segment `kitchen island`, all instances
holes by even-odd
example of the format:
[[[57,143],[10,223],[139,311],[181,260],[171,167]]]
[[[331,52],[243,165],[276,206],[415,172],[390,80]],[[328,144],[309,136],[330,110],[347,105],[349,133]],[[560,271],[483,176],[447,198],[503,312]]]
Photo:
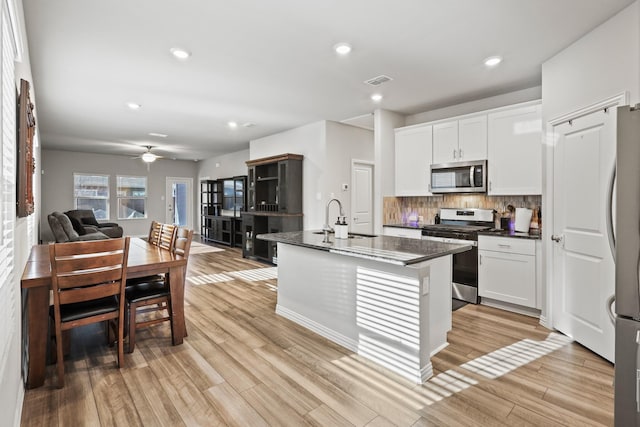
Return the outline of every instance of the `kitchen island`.
[[[372,236],[354,235],[347,239],[337,239],[331,234],[329,242],[324,242],[322,232],[303,231],[257,235],[258,239],[277,242],[278,283],[276,312],[281,315],[417,383],[422,383],[432,376],[431,356],[447,346],[447,333],[451,328],[451,255],[471,249],[471,245],[449,244],[387,236]]]

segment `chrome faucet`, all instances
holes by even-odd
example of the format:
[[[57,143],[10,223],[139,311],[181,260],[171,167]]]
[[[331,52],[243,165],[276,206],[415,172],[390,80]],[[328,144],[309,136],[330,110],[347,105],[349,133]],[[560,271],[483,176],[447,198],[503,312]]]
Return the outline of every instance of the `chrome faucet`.
[[[328,201],[326,206],[325,219],[325,223],[323,226],[324,236],[323,243],[330,243],[329,237],[329,233],[334,231],[332,227],[329,224],[329,209],[332,202],[336,201],[339,207],[339,212],[340,216],[344,216],[343,210],[341,202],[338,199],[334,198]]]

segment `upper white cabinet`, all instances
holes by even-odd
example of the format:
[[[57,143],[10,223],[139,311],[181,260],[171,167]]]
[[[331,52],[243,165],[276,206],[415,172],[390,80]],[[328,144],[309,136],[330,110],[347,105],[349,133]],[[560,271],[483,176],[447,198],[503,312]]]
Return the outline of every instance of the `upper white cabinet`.
[[[542,194],[542,136],[541,107],[540,102],[534,104],[506,109],[488,114],[488,195],[537,195]]]
[[[487,115],[479,115],[472,117],[435,124],[433,126],[433,164],[478,160],[483,160],[487,158]]]
[[[433,194],[430,191],[430,166],[432,162],[432,135],[433,127],[429,125],[424,127],[423,125],[396,129],[395,134],[395,192],[396,196],[428,196]]]

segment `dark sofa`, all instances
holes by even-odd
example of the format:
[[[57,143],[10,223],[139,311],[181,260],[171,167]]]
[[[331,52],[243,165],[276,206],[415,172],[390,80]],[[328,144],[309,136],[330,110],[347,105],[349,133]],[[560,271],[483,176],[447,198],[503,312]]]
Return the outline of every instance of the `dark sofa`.
[[[66,211],[64,214],[68,216],[72,223],[74,230],[81,236],[87,233],[98,231],[106,235],[111,238],[119,238],[123,236],[123,229],[116,223],[106,222],[108,223],[99,223],[96,219],[93,211],[89,209],[77,209]]]
[[[69,217],[62,213],[58,212],[54,212],[48,215],[48,221],[54,236],[57,243],[63,243],[73,241],[100,240],[107,239],[110,237],[101,232],[97,228],[85,228],[82,236],[75,230]]]

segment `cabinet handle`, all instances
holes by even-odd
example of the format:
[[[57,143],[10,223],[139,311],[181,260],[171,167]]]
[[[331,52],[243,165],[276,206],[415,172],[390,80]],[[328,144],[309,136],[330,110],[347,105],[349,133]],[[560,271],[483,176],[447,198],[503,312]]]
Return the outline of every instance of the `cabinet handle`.
[[[453,151],[453,158],[456,159],[457,159],[457,151],[455,148]]]
[[[463,157],[463,151],[460,147],[459,152],[459,159],[462,159]]]
[[[511,248],[511,245],[505,244],[498,244],[498,247],[505,248]]]
[[[493,182],[489,181],[489,191],[493,190],[492,189],[492,183]]]
[[[479,265],[482,265],[482,255],[479,255]]]

